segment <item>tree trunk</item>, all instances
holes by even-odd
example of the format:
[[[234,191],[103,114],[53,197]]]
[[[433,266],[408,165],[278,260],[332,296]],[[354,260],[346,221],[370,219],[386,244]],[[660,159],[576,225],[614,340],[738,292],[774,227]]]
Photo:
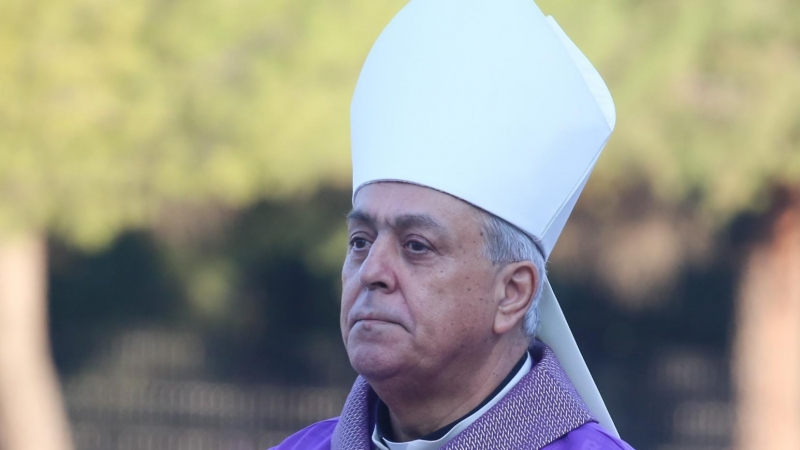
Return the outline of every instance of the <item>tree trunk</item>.
[[[768,218],[768,226],[762,238],[754,244],[745,263],[738,299],[737,326],[734,350],[734,380],[736,387],[738,421],[735,436],[736,448],[740,450],[771,450],[800,449],[800,192],[781,193],[775,209]]]
[[[73,448],[50,351],[47,321],[47,306],[46,247],[44,237],[40,235],[29,235],[21,238],[0,240],[0,450],[68,450]]]

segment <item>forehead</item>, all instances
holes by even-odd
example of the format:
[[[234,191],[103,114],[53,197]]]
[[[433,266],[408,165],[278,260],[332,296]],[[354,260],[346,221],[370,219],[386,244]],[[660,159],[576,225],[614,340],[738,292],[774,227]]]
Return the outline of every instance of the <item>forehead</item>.
[[[471,225],[477,225],[477,220],[480,216],[479,210],[465,202],[452,196],[430,188],[401,182],[379,182],[370,184],[359,189],[353,202],[354,211],[364,213],[377,220],[391,221],[395,217],[406,215],[428,216],[446,228],[461,227]]]

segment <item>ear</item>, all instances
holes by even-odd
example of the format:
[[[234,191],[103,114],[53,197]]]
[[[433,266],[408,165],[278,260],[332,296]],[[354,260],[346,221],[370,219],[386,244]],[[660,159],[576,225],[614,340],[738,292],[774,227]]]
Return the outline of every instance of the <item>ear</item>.
[[[505,334],[524,322],[524,317],[532,302],[532,297],[539,283],[536,266],[531,261],[522,261],[508,264],[498,272],[498,292],[501,297],[498,303],[494,324],[494,333],[499,334]]]

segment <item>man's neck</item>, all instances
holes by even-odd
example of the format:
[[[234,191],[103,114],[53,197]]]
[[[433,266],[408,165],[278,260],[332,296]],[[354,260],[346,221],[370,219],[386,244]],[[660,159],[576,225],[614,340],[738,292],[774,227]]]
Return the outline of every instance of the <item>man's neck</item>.
[[[423,380],[419,379],[409,382],[402,380],[388,380],[371,385],[381,399],[388,407],[393,437],[397,442],[404,442],[420,438],[452,423],[472,411],[496,390],[525,353],[527,347],[524,345],[496,352],[483,359],[484,363],[474,368],[463,367],[455,370],[445,371]]]

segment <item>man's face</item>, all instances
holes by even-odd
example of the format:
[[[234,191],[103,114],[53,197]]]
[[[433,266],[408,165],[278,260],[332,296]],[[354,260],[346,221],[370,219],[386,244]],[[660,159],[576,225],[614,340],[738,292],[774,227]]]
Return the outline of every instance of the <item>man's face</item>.
[[[408,376],[417,379],[433,376],[444,368],[477,358],[474,350],[491,338],[496,306],[495,269],[483,254],[484,242],[482,222],[478,210],[458,199],[434,190],[404,183],[386,182],[370,184],[360,189],[354,201],[354,210],[348,217],[349,248],[342,272],[343,288],[340,320],[343,337],[351,363],[355,370],[372,381],[398,376]]]

